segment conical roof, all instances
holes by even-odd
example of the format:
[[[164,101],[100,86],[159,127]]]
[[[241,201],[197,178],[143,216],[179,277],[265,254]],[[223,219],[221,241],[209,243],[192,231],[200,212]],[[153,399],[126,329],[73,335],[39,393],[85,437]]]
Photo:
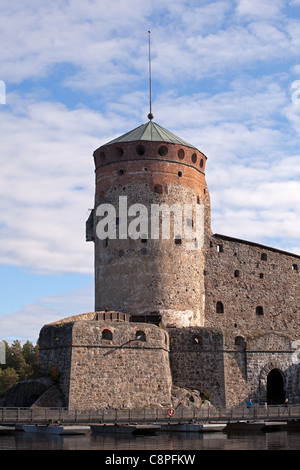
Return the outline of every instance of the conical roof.
[[[193,148],[197,148],[192,145],[177,136],[159,125],[151,120],[150,121],[132,130],[109,142],[104,145],[107,145],[124,142],[141,141],[146,141],[172,143],[187,146]]]

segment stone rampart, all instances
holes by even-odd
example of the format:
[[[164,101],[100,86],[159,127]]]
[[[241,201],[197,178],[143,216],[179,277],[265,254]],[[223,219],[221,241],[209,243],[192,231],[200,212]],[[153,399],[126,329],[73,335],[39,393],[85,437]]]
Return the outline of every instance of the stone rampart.
[[[65,405],[72,409],[131,408],[141,408],[149,406],[170,405],[171,399],[171,377],[168,354],[169,348],[169,340],[167,332],[152,324],[105,321],[80,321],[48,325],[41,330],[40,339],[40,361],[41,367],[46,373],[55,363],[59,376],[59,382],[65,401]]]

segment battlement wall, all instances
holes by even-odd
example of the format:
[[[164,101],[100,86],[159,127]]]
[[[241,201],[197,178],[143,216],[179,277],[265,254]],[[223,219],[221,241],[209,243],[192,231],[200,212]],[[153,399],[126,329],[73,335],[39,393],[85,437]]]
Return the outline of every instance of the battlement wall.
[[[105,321],[78,321],[45,326],[41,331],[40,338],[40,362],[42,370],[47,371],[55,362],[60,375],[60,384],[65,400],[65,406],[78,409],[99,409],[107,407],[118,408],[137,408],[161,404],[169,406],[171,397],[171,377],[168,354],[169,348],[169,340],[167,332],[156,326],[151,324]]]
[[[209,327],[226,329],[227,333],[231,331],[234,338],[238,334],[245,335],[261,331],[275,330],[280,331],[299,331],[300,321],[300,257],[296,255],[253,243],[214,234],[210,239],[205,256],[205,268],[204,272],[205,284],[205,326]]]

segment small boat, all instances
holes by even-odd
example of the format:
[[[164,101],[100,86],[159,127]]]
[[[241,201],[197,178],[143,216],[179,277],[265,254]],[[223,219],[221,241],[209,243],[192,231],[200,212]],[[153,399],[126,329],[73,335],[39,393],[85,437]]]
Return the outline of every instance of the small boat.
[[[73,425],[69,426],[61,425],[54,425],[23,425],[22,428],[24,432],[33,433],[51,434],[60,435],[82,435],[87,434],[90,430],[90,426],[79,426]]]
[[[94,424],[96,425],[91,425],[91,429],[92,433],[118,434],[154,434],[161,429],[161,425],[142,424],[140,425],[136,424],[132,425],[128,424],[121,425],[109,424],[108,425],[104,424]]]
[[[265,426],[265,422],[263,421],[238,421],[236,422],[228,422],[225,428],[224,429],[225,432],[238,431],[262,431],[263,427]]]

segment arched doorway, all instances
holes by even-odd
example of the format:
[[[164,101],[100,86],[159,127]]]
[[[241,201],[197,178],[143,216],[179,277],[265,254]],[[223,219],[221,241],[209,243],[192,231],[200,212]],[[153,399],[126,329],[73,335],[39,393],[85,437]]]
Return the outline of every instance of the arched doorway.
[[[269,373],[267,377],[267,400],[268,404],[273,405],[283,404],[285,399],[284,380],[282,372],[278,369],[272,369]]]

